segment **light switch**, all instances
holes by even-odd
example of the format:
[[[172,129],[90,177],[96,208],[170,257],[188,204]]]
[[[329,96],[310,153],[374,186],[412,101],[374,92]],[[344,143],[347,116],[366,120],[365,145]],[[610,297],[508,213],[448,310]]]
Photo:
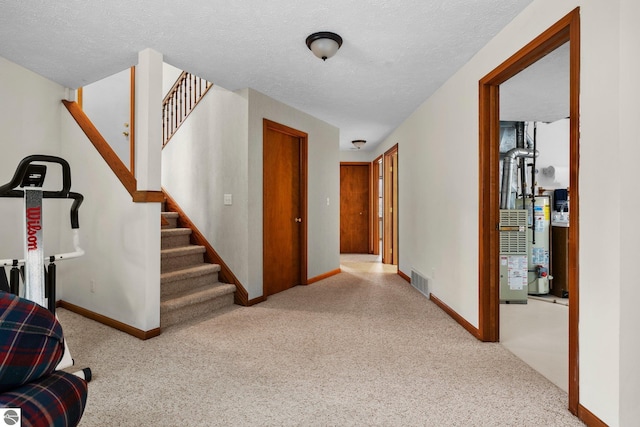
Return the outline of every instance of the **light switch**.
[[[232,194],[224,194],[224,205],[232,205]]]
[[[330,204],[330,199],[331,198],[327,197],[326,202],[327,206],[331,205]]]

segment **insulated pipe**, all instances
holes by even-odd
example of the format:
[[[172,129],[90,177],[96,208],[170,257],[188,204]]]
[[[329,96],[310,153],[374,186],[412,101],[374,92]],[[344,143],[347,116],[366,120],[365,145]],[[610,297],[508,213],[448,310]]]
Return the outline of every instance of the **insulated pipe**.
[[[516,134],[516,148],[525,148],[525,122],[516,122],[515,126]],[[523,199],[526,195],[526,171],[525,164],[526,162],[524,158],[520,158],[519,162],[520,172],[520,195]]]
[[[500,198],[500,209],[509,209],[512,196],[511,195],[511,186],[513,177],[513,173],[517,158],[523,158],[521,157],[532,158],[538,155],[536,151],[526,148],[520,148],[516,147],[507,152],[503,160],[503,170],[501,191]]]

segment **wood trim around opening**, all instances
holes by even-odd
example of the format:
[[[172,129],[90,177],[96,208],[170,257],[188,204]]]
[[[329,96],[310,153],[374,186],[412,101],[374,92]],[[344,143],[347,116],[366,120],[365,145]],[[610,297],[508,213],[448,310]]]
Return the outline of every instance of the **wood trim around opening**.
[[[307,253],[308,249],[308,134],[298,130],[267,119],[263,117],[263,142],[268,129],[295,137],[300,138],[300,184],[301,192],[300,197],[302,224],[302,229],[300,247],[301,252],[300,257],[301,263],[300,284],[304,285],[308,285],[308,257]]]
[[[380,232],[381,223],[379,215],[379,211],[380,187],[379,182],[382,169],[382,162],[383,156],[381,155],[372,162],[371,173],[372,191],[370,192],[371,196],[371,238],[372,254],[376,255],[380,255],[381,251],[380,244],[381,237]]]
[[[382,262],[386,264],[399,265],[399,242],[397,237],[398,231],[398,194],[399,190],[398,179],[399,149],[397,142],[396,144],[384,153],[383,158],[383,245]],[[395,154],[396,161],[396,170],[390,171],[390,167],[393,167],[392,160]],[[391,208],[392,215],[388,215]]]
[[[569,259],[569,270],[568,279],[571,302],[569,306],[569,409],[574,415],[578,415],[579,396],[578,335],[579,291],[578,283],[579,219],[578,165],[579,153],[580,16],[580,9],[576,8],[501,64],[479,81],[479,290],[479,338],[484,341],[495,342],[499,340],[499,295],[498,234],[497,230],[499,209],[498,197],[499,131],[499,85],[565,43],[570,42],[570,166],[571,210],[568,253]]]
[[[374,201],[373,191],[374,191],[373,181],[374,169],[373,164],[370,162],[348,161],[350,162],[340,162],[340,166],[367,166],[369,175],[368,179],[369,183],[369,198],[368,205],[369,209],[368,228],[368,254],[375,254],[374,247],[374,232],[373,221],[374,215],[373,211]],[[375,214],[377,217],[377,207]],[[342,205],[342,198],[340,202]],[[342,212],[341,215],[341,221],[342,219]]]
[[[135,66],[130,67],[130,106],[129,129],[130,160],[130,169],[131,173],[135,178],[135,110]]]

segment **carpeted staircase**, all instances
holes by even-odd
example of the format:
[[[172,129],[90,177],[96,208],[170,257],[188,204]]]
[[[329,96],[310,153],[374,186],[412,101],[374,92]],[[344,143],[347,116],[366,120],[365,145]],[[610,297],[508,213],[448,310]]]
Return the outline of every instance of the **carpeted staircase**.
[[[161,236],[161,293],[160,324],[163,328],[193,319],[234,304],[235,285],[218,282],[219,265],[204,262],[205,247],[196,245],[190,244],[191,228],[177,228],[179,214],[174,212],[163,212]]]

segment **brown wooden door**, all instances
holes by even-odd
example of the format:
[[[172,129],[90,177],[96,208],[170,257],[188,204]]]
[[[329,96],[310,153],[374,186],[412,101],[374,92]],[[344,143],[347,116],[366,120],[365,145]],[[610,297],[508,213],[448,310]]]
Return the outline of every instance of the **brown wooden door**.
[[[370,218],[369,214],[370,198],[370,163],[363,164],[341,164],[340,171],[340,253],[369,253],[369,230]]]
[[[263,291],[265,297],[305,282],[306,268],[306,134],[266,120],[264,124],[263,159],[264,176],[263,203]]]
[[[384,208],[383,221],[384,225],[383,250],[382,262],[386,264],[398,265],[398,147],[397,144],[384,154]]]

